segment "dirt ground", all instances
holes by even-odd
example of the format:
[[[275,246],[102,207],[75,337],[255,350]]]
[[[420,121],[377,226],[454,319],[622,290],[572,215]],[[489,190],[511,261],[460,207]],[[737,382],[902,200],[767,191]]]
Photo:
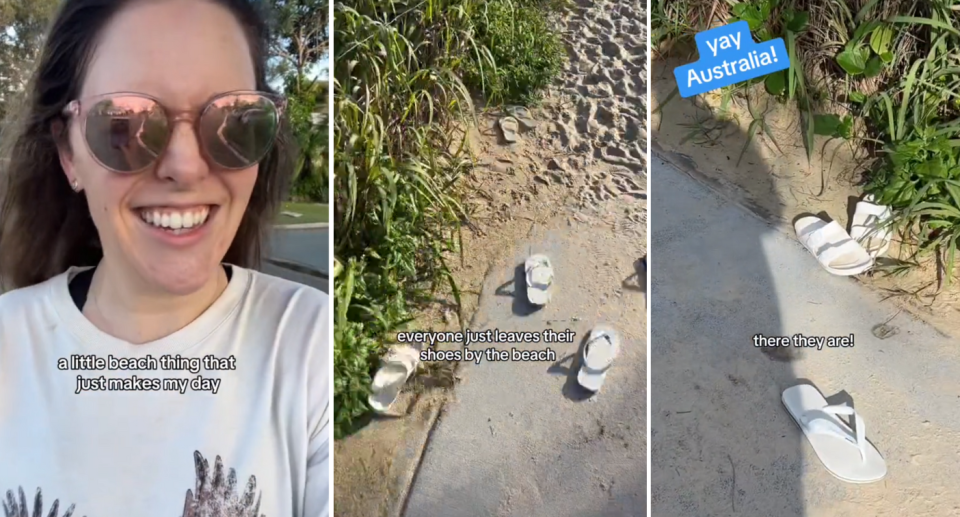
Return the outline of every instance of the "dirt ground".
[[[762,91],[751,95],[751,106],[743,99],[732,101],[726,111],[721,111],[721,96],[713,93],[687,99],[676,96],[668,99],[677,85],[672,70],[686,61],[670,58],[652,62],[651,85],[651,128],[654,151],[667,161],[696,169],[714,181],[738,187],[742,194],[742,203],[789,235],[794,236],[792,221],[801,214],[825,214],[846,228],[857,199],[862,196],[861,184],[866,155],[862,150],[842,141],[818,137],[812,159],[808,162],[800,131],[798,112],[793,104],[779,104]],[[935,262],[929,257],[920,261],[920,266],[900,275],[888,275],[879,270],[856,279],[897,302],[899,306],[928,322],[941,332],[951,336],[960,336],[960,284],[938,288]],[[773,138],[758,129],[749,144],[751,149],[738,164],[751,122],[762,116],[771,130]],[[896,237],[887,256],[907,260]],[[656,179],[650,187],[655,191]]]
[[[501,112],[481,112],[478,125],[467,135],[478,166],[462,183],[469,222],[463,233],[463,258],[449,261],[462,293],[464,322],[468,322],[476,309],[486,275],[519,241],[545,226],[588,224],[609,227],[637,258],[646,254],[646,49],[646,11],[637,3],[579,0],[558,22],[568,50],[568,61],[558,84],[549,91],[540,108],[531,110],[533,127],[521,126],[519,142],[505,143],[498,125]],[[334,514],[339,517],[398,516],[424,444],[441,406],[452,394],[457,380],[456,366],[426,364],[396,405],[397,416],[377,418],[364,428],[335,444],[335,481]],[[410,328],[435,331],[460,329],[449,298],[424,312]],[[596,275],[597,271],[583,271],[582,275]]]

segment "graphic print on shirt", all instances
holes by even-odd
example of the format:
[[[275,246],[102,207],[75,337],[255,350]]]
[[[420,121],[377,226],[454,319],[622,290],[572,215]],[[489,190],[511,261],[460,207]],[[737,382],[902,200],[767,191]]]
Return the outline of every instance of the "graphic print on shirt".
[[[199,451],[194,451],[194,460],[196,475],[196,488],[187,490],[182,517],[267,517],[259,514],[261,494],[257,493],[255,476],[250,477],[242,494],[237,494],[237,479],[235,470],[231,468],[226,476],[221,456],[216,456],[212,472],[208,462]],[[2,502],[5,517],[43,517],[43,503],[42,490],[38,488],[31,508],[25,496],[24,489],[20,487],[16,496],[12,490],[8,490]],[[72,517],[76,505],[71,505],[61,516],[59,512],[59,500],[54,500],[46,517]]]
[[[42,492],[38,487],[33,503],[32,510],[28,505],[23,488],[21,486],[18,491],[19,499],[17,499],[11,489],[6,492],[6,497],[2,502],[3,509],[6,517],[31,517],[33,516],[42,517],[43,507]],[[47,517],[61,517],[58,513],[59,509],[59,500],[54,500]],[[71,505],[65,512],[62,517],[72,517],[75,505]]]
[[[199,451],[194,451],[194,458],[197,478],[195,492],[188,489],[182,517],[266,517],[259,514],[260,494],[256,493],[256,476],[250,476],[242,495],[238,496],[236,492],[237,484],[237,477],[234,469],[229,469],[229,474],[225,477],[223,464],[220,456],[216,457],[212,473],[209,468],[209,464]]]

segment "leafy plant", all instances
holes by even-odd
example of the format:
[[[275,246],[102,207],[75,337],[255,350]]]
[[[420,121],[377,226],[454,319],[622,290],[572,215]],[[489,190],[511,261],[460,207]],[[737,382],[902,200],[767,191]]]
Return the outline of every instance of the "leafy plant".
[[[875,194],[880,202],[891,206],[895,212],[894,226],[903,234],[906,243],[915,245],[914,254],[935,252],[939,263],[939,278],[949,284],[954,274],[957,244],[960,237],[960,140],[956,139],[960,121],[956,101],[960,84],[960,69],[955,66],[952,52],[960,42],[960,33],[953,26],[949,13],[932,9],[928,18],[909,16],[890,17],[890,23],[908,24],[905,30],[915,27],[927,27],[929,31],[928,50],[912,62],[901,77],[890,86],[867,99],[862,109],[886,143],[885,152],[886,158],[870,178],[867,190]],[[893,37],[886,34],[875,35],[890,25],[882,25],[872,29],[871,47],[874,52],[883,50]]]
[[[932,128],[928,128],[915,138],[898,143],[890,148],[890,160],[872,177],[867,190],[875,195],[879,202],[892,207],[896,212],[895,227],[911,241],[918,244],[917,252],[934,250],[942,254],[946,281],[950,283],[955,264],[955,256],[960,234],[960,153],[946,136],[938,135]]]
[[[488,98],[498,102],[529,104],[535,101],[541,90],[547,86],[558,76],[563,64],[563,46],[558,34],[550,27],[545,10],[537,8],[536,0],[500,0],[485,3],[477,10],[474,20],[477,42],[490,51],[490,60],[475,59],[464,76],[467,85],[477,91],[485,93]],[[483,74],[483,67],[495,63],[494,74]]]
[[[810,16],[808,11],[796,9],[796,2],[791,2],[790,6],[781,6],[779,0],[753,0],[734,4],[730,10],[735,17],[731,21],[743,20],[749,24],[751,30],[761,42],[780,37],[784,39],[790,64],[789,68],[752,80],[749,84],[755,84],[762,81],[767,92],[776,97],[782,97],[795,102],[801,114],[801,132],[808,160],[812,159],[815,130],[814,123],[815,115],[812,111],[812,104],[807,91],[802,62],[797,51],[797,39],[808,28]]]
[[[329,127],[326,101],[328,86],[327,81],[318,81],[291,75],[287,77],[288,109],[292,127],[300,152],[296,163],[292,194],[301,200],[323,203],[328,202],[329,154]]]
[[[885,65],[892,63],[894,56],[890,49],[891,42],[896,35],[892,24],[873,21],[861,25],[857,28],[852,39],[845,46],[836,58],[838,64],[847,74],[854,76],[862,74],[866,77],[877,77]],[[865,39],[870,36],[869,41]]]
[[[851,139],[853,135],[853,117],[848,115],[841,118],[840,116],[832,114],[818,114],[814,116],[814,133],[817,135],[833,138]]]
[[[734,17],[733,21],[744,21],[748,23],[751,32],[756,34],[761,42],[770,39],[770,29],[769,24],[772,20],[772,15],[775,9],[779,5],[779,0],[754,0],[737,3],[732,6],[731,11]]]

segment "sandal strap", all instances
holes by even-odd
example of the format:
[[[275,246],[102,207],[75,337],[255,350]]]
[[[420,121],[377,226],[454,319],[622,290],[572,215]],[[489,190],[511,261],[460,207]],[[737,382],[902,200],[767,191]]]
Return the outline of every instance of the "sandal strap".
[[[528,286],[539,287],[537,288],[545,289],[552,285],[553,275],[552,271],[550,271],[545,264],[541,262],[534,265],[526,270],[527,282]],[[538,269],[544,269],[548,273],[546,282],[534,280],[535,276],[534,275]]]
[[[838,258],[845,254],[857,251],[857,247],[862,249],[862,246],[851,238],[838,243],[828,244],[818,248],[817,255],[818,260],[823,264],[829,266]]]
[[[889,208],[885,206],[872,203],[865,201],[858,201],[856,208],[856,212],[862,213],[875,216],[883,216],[889,214]]]
[[[865,219],[862,224],[852,225],[852,230],[856,233],[861,233],[865,235],[887,235],[891,233],[891,229],[888,223],[889,214],[879,214],[881,215],[870,214]]]
[[[584,355],[583,368],[594,373],[600,373],[604,372],[610,368],[614,362],[612,356],[604,366],[600,367],[594,367],[589,365],[590,350],[595,343],[601,340],[605,340],[610,348],[615,349],[616,346],[610,335],[602,333],[588,341],[584,346]]]
[[[531,264],[529,264],[525,267],[525,271],[528,273],[538,268],[544,268],[548,267],[548,263],[542,259],[536,261]]]
[[[398,364],[402,366],[410,373],[415,370],[419,361],[419,351],[409,346],[395,346],[390,348],[382,360],[382,364]]]
[[[829,245],[826,235],[829,233],[835,233],[843,228],[835,221],[832,221],[816,229],[805,233],[799,236],[802,242],[816,254],[823,248]]]
[[[852,407],[845,405],[833,405],[817,409],[809,410],[801,416],[801,423],[810,431],[816,434],[827,435],[837,437],[857,446],[862,461],[866,461],[866,450],[865,425],[863,420]],[[856,430],[853,435],[841,426],[835,416],[839,415],[853,416]]]

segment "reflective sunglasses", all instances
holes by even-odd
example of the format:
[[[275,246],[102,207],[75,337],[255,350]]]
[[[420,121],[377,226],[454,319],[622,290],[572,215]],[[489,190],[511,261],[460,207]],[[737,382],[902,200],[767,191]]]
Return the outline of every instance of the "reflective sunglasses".
[[[64,117],[80,118],[82,135],[92,156],[104,167],[118,173],[133,173],[142,171],[155,163],[167,148],[176,122],[182,120],[192,121],[204,154],[215,165],[228,170],[239,170],[258,164],[272,148],[276,139],[285,102],[282,97],[268,93],[253,91],[234,91],[217,95],[205,104],[197,116],[195,111],[175,113],[163,107],[158,100],[144,94],[126,92],[106,94],[70,102],[63,111]]]

